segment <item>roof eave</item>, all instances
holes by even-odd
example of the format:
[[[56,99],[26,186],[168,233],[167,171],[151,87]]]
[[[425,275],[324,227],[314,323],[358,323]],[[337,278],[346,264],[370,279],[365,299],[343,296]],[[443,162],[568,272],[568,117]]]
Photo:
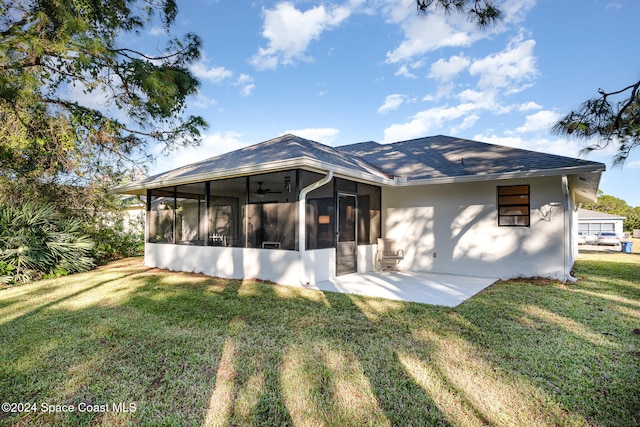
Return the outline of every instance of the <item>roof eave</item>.
[[[605,169],[604,165],[590,166],[580,166],[564,168],[544,169],[529,171],[520,171],[501,173],[479,174],[473,175],[453,176],[418,179],[408,179],[405,177],[396,177],[394,184],[398,186],[432,185],[437,184],[447,184],[486,181],[531,178],[551,176],[574,175],[579,175],[587,173],[602,173]]]
[[[572,182],[579,183],[581,175],[590,174],[599,174],[595,179],[590,179],[587,188],[583,189],[581,199],[585,200],[595,196],[601,175],[605,170],[605,166],[600,164],[549,169],[541,169],[530,171],[520,171],[501,173],[480,174],[417,179],[402,177],[389,178],[378,174],[359,171],[343,166],[337,166],[328,162],[324,162],[308,157],[291,159],[235,168],[190,175],[182,177],[159,177],[154,179],[144,180],[112,188],[113,193],[142,195],[149,189],[189,184],[199,182],[229,178],[290,169],[301,168],[321,173],[331,170],[337,175],[371,183],[389,186],[409,186],[447,184],[513,179],[521,179],[564,175],[576,177]]]
[[[573,194],[573,199],[575,203],[589,203],[594,202],[597,198],[597,194],[600,184],[601,177],[604,170],[604,166],[602,169],[587,172],[572,174],[568,175],[569,184]]]

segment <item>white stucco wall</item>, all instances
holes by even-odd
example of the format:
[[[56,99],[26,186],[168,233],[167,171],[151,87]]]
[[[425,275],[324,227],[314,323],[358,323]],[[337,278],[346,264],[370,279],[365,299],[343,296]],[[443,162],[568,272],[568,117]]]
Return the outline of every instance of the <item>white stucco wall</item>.
[[[377,245],[358,245],[357,250],[357,271],[360,273],[365,272],[369,272],[374,271],[375,264],[375,260],[377,249]]]
[[[568,251],[569,257],[567,260],[567,265],[570,272],[578,256],[578,243],[577,239],[578,233],[578,207],[574,202],[575,198],[571,190],[569,193],[569,198],[566,202],[567,211],[568,233],[566,237],[568,240]]]
[[[178,245],[146,243],[144,264],[150,267],[189,272],[201,273],[215,277],[231,279],[255,278],[293,286],[300,286],[307,283],[314,284],[321,281],[328,280],[335,277],[335,248],[305,251],[302,259],[299,251],[272,250],[266,249]]]
[[[517,180],[433,185],[382,189],[383,235],[397,240],[397,247],[405,251],[405,260],[398,265],[400,270],[426,271],[508,278],[523,276],[539,276],[565,279],[565,268],[567,225],[565,214],[566,201],[562,189],[561,176]],[[497,185],[519,185],[530,184],[531,227],[498,227],[497,222]]]

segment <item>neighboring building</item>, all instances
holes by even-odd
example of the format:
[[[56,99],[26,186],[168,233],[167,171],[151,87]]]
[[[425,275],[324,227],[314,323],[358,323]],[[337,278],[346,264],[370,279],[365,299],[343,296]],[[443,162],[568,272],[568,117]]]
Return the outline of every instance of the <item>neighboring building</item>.
[[[114,210],[100,213],[101,223],[102,226],[111,228],[121,224],[123,231],[130,233],[141,233],[145,225],[146,203],[140,196],[125,196],[123,195],[120,200],[120,206]]]
[[[595,236],[598,232],[603,231],[615,232],[619,237],[623,237],[623,222],[626,217],[615,215],[579,208],[578,211],[578,231],[584,232],[588,236]]]
[[[141,225],[145,224],[146,204],[139,196],[137,197],[129,197],[122,200],[124,207],[122,212],[123,226],[124,230],[128,232],[136,232],[142,230]]]
[[[334,148],[292,135],[283,136],[170,171],[115,189],[119,193],[147,195],[145,262],[148,266],[195,272],[226,278],[259,278],[285,284],[301,285],[327,280],[342,274],[375,270],[377,237],[393,238],[406,255],[399,269],[493,277],[541,276],[567,280],[577,253],[577,203],[594,201],[604,165],[600,163],[444,136],[436,136],[389,144],[369,142]]]

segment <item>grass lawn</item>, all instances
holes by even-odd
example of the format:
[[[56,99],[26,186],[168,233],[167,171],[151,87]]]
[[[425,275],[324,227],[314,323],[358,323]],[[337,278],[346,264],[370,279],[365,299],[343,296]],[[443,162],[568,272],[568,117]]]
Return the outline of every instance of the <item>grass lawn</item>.
[[[454,309],[279,286],[247,281],[227,281],[191,274],[173,273],[144,268],[140,259],[123,260],[92,272],[0,290],[0,402],[15,402],[0,412],[0,425],[150,425],[381,426],[476,425],[525,426],[590,425],[631,426],[640,424],[640,336],[633,331],[640,328],[640,254],[582,254],[576,268],[579,283],[567,285],[543,281],[501,281]]]

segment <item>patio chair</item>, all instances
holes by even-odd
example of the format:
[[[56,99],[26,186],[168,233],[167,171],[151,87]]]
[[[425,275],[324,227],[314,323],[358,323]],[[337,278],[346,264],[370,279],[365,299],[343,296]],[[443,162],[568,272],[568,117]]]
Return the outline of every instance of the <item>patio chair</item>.
[[[390,271],[397,271],[397,264],[404,259],[404,251],[400,249],[395,249],[395,240],[387,238],[377,238],[378,248],[376,256],[376,262],[380,267],[379,271],[389,270]]]
[[[221,234],[213,234],[210,236],[211,246],[227,246],[226,238],[227,237]]]

